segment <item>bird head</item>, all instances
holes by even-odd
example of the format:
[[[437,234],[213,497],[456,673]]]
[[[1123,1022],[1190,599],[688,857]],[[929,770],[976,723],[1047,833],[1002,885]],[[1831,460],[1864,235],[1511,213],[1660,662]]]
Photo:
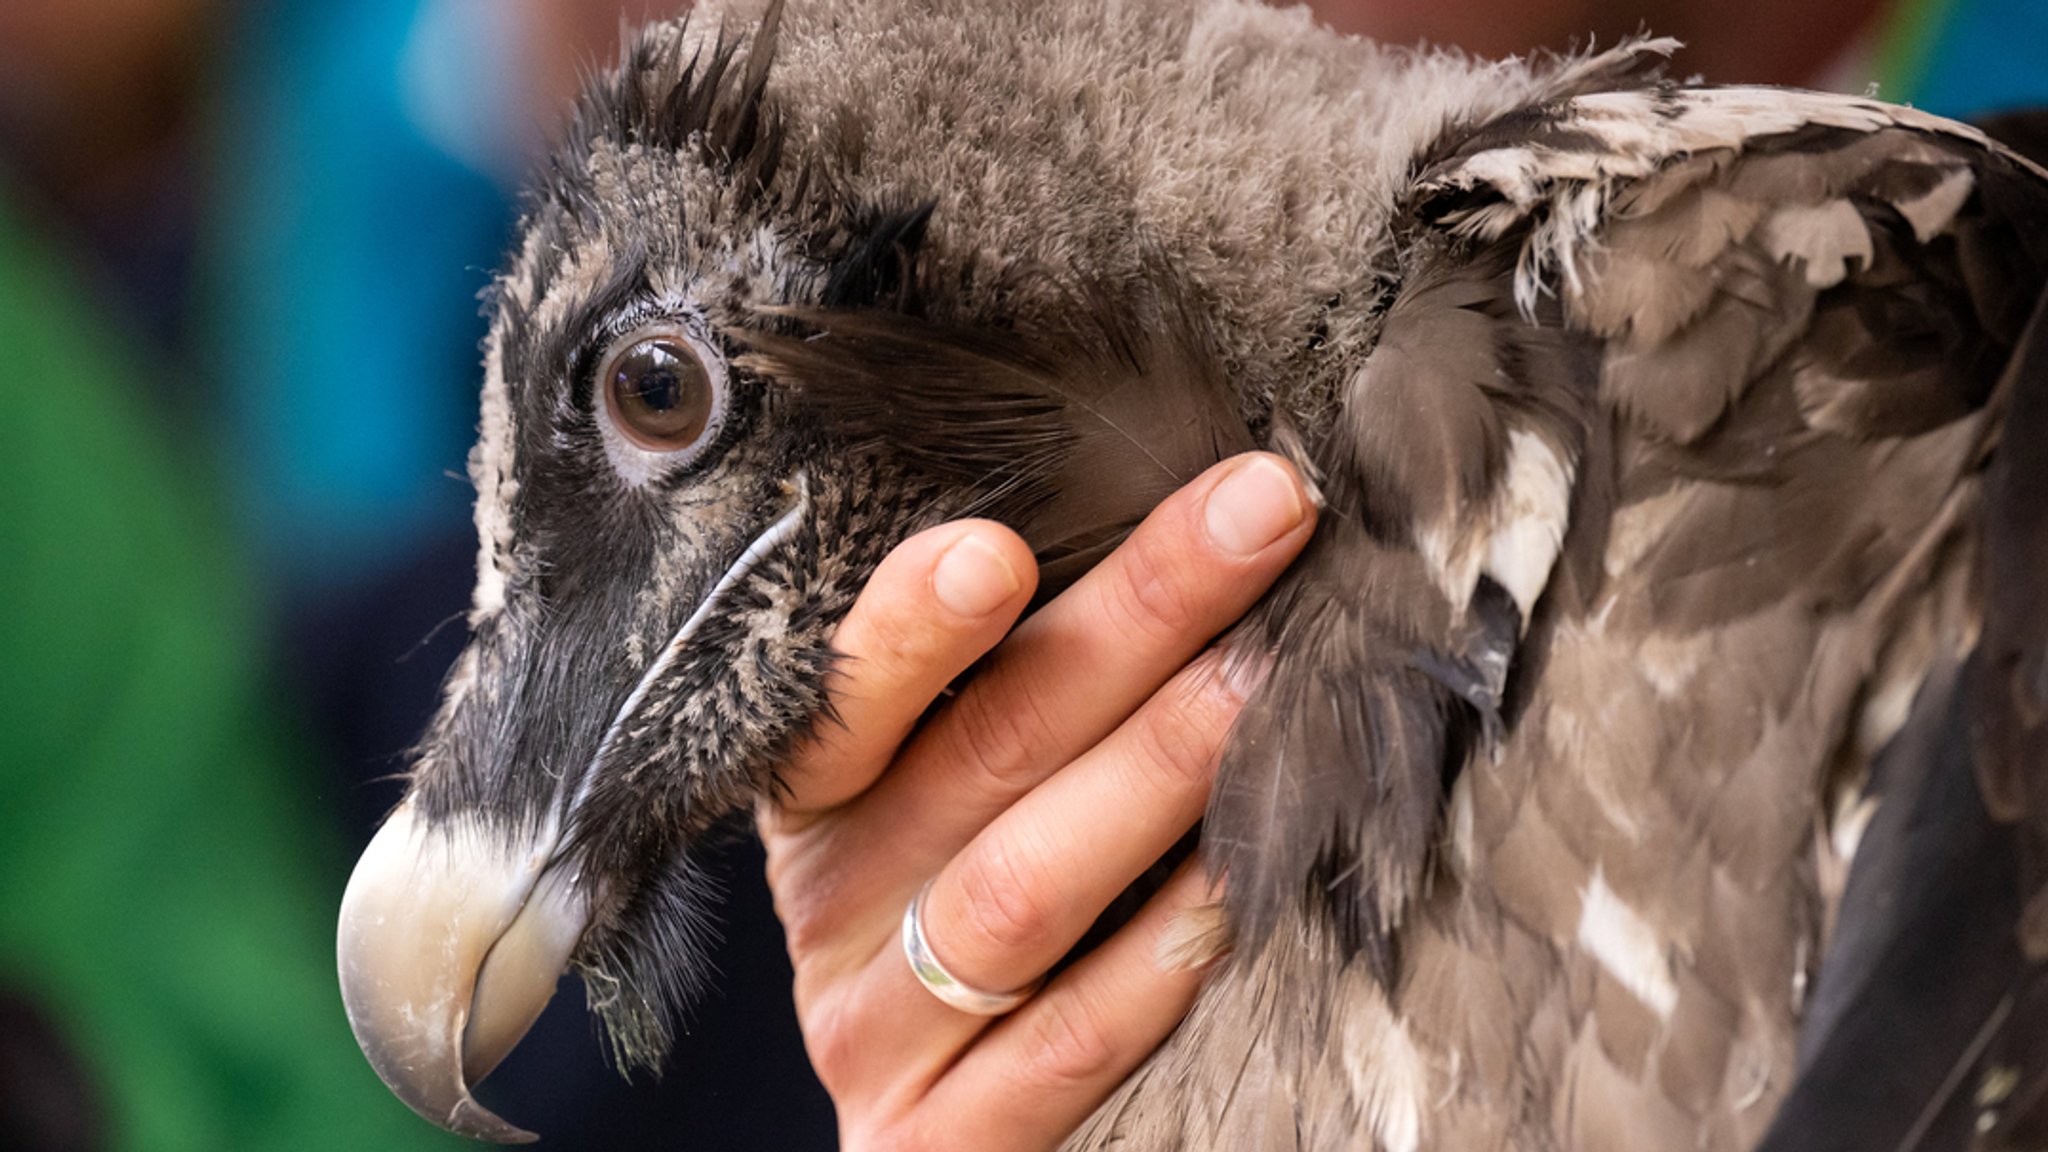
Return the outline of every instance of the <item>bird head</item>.
[[[1078,288],[1088,269],[1006,271],[1003,254],[966,235],[945,236],[931,203],[864,175],[851,109],[810,109],[801,133],[768,78],[775,55],[780,7],[747,32],[661,25],[628,46],[621,68],[594,84],[528,212],[522,241],[491,294],[480,439],[470,460],[481,546],[469,640],[417,752],[408,791],[358,862],[341,907],[338,952],[343,997],[362,1050],[396,1095],[438,1125],[487,1140],[529,1138],[478,1104],[469,1091],[519,1041],[568,968],[581,974],[623,1066],[658,1062],[680,1005],[701,973],[706,901],[692,849],[775,786],[776,765],[825,713],[833,631],[866,577],[893,544],[924,526],[967,513],[1017,525],[1053,565],[1048,587],[1111,545],[1163,494],[1227,451],[1247,445],[1245,428],[1195,341],[1129,294],[1130,283]],[[1072,305],[1033,313],[1019,302],[1056,280]],[[1113,324],[1072,294],[1123,292]]]

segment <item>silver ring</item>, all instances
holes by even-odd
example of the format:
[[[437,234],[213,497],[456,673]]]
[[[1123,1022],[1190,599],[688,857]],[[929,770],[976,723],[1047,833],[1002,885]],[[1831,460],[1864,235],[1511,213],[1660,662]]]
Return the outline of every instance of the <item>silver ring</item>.
[[[964,1013],[987,1017],[1001,1016],[1011,1012],[1036,992],[1041,981],[1033,981],[1022,987],[1006,993],[991,993],[968,985],[950,973],[932,951],[922,925],[923,907],[933,882],[927,881],[906,908],[901,931],[902,948],[914,975],[929,992],[943,1003]]]

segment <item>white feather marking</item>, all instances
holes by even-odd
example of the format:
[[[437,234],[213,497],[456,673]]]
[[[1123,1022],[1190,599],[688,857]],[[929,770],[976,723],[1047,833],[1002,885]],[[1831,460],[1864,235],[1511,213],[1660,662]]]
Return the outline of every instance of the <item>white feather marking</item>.
[[[1664,947],[1651,925],[1619,898],[1605,882],[1603,870],[1597,868],[1582,893],[1582,907],[1576,941],[1625,987],[1661,1019],[1668,1021],[1676,1005],[1678,991]]]
[[[1633,845],[1642,846],[1645,834],[1640,817],[1627,799],[1634,778],[1640,775],[1640,741],[1624,742],[1626,734],[1642,730],[1640,725],[1626,726],[1626,713],[1639,702],[1632,694],[1610,692],[1597,700],[1589,714],[1552,704],[1545,726],[1546,743],[1560,760],[1576,764],[1581,785],[1616,832]]]
[[[546,253],[544,243],[545,229],[535,228],[528,231],[521,245],[521,251],[511,273],[501,281],[501,286],[513,303],[522,310],[530,310],[534,303],[534,292],[539,269]]]
[[[1765,220],[1760,236],[1767,251],[1782,262],[1795,258],[1804,260],[1806,281],[1815,288],[1827,288],[1841,282],[1848,275],[1848,261],[1857,260],[1866,268],[1874,256],[1874,245],[1860,213],[1848,200],[1836,199],[1811,206],[1790,206],[1778,209]]]
[[[1512,430],[1505,469],[1494,498],[1483,516],[1460,519],[1455,515],[1418,527],[1414,540],[1433,579],[1457,614],[1465,611],[1482,573],[1500,583],[1517,603],[1525,629],[1535,602],[1541,595],[1559,551],[1568,519],[1572,471],[1545,439],[1532,431]]]
[[[444,688],[442,711],[447,712],[455,708],[473,692],[479,679],[480,664],[477,645],[465,645]]]
[[[1382,1073],[1377,1079],[1378,1091],[1366,1097],[1368,1120],[1382,1148],[1387,1152],[1415,1152],[1420,1142],[1421,1122],[1421,1097],[1426,1083],[1420,1056],[1404,1029],[1397,1026],[1390,1034],[1380,1054]]]
[[[1867,694],[1864,706],[1857,719],[1857,741],[1859,748],[1872,755],[1890,741],[1903,727],[1910,713],[1911,706],[1924,680],[1924,675],[1913,674],[1919,669],[1904,669],[1900,673],[1883,678]]]
[[[616,269],[617,251],[602,236],[581,242],[557,266],[555,278],[546,295],[540,299],[532,314],[532,323],[540,330],[558,329],[567,324],[572,304],[596,296],[604,282]]]
[[[1958,211],[1963,207],[1974,188],[1975,176],[1970,168],[1959,166],[1949,171],[1929,192],[1913,200],[1896,202],[1894,206],[1910,223],[1919,242],[1924,244],[1946,229]]]
[[[1460,182],[1468,186],[1481,183],[1489,185],[1504,198],[1525,211],[1534,206],[1546,180],[1555,175],[1539,166],[1539,157],[1531,150],[1520,148],[1499,148],[1477,154],[1460,167]]]
[[[1502,586],[1519,606],[1525,630],[1536,603],[1547,583],[1567,529],[1573,472],[1541,435],[1523,430],[1511,431],[1503,488],[1481,571]]]
[[[1685,692],[1705,660],[1712,637],[1700,635],[1672,635],[1664,633],[1651,633],[1644,637],[1637,650],[1637,662],[1645,680],[1660,699],[1675,700]]]
[[[1577,291],[1578,254],[1594,247],[1606,219],[1608,198],[1623,183],[1647,176],[1673,157],[1721,149],[1741,149],[1750,140],[1815,125],[1865,133],[1900,126],[1986,144],[1979,130],[1935,116],[1858,97],[1778,89],[1737,87],[1666,92],[1636,91],[1597,93],[1574,98],[1558,127],[1599,141],[1599,147],[1558,149],[1510,145],[1477,153],[1427,182],[1435,189],[1490,187],[1513,208],[1468,209],[1445,222],[1454,232],[1488,238],[1503,234],[1514,219],[1538,214],[1515,275],[1514,298],[1525,315],[1532,315],[1552,273],[1564,278],[1567,290]],[[1809,257],[1809,277],[1826,275],[1837,265]],[[1945,199],[1927,200],[1928,218],[1944,217]],[[1844,257],[1858,252],[1853,242],[1837,246]],[[1945,198],[1957,192],[1945,186],[1935,191]]]
[[[511,509],[518,487],[512,472],[515,428],[499,340],[495,332],[487,339],[479,437],[468,457],[468,473],[477,494],[474,517],[479,539],[477,577],[469,620],[471,628],[503,611],[509,559],[514,537]]]
[[[1482,558],[1482,550],[1473,546],[1473,537],[1453,516],[1420,527],[1416,535],[1416,545],[1432,577],[1449,602],[1453,614],[1465,612],[1476,584]]]
[[[1160,971],[1169,973],[1194,972],[1208,966],[1228,953],[1233,942],[1233,936],[1227,915],[1219,902],[1191,906],[1173,914],[1155,943],[1153,963]]]
[[[1844,789],[1837,798],[1829,832],[1829,846],[1846,874],[1858,851],[1861,839],[1878,809],[1880,800],[1878,796],[1865,794],[1859,789]]]
[[[1402,1024],[1394,1018],[1378,988],[1371,986],[1354,970],[1347,974],[1347,982],[1358,1007],[1348,1015],[1343,1053],[1345,1067],[1368,1124],[1382,1152],[1414,1152],[1422,1143],[1424,1117],[1423,1106],[1428,1097],[1429,1066]]]
[[[1620,579],[1663,542],[1674,524],[1682,522],[1681,512],[1698,496],[1700,485],[1688,483],[1678,485],[1661,494],[1634,502],[1616,511],[1610,524],[1607,549],[1603,559],[1604,570],[1611,579]]]
[[[1461,875],[1468,877],[1478,873],[1478,858],[1472,790],[1473,772],[1461,772],[1452,787],[1449,809],[1453,861]]]

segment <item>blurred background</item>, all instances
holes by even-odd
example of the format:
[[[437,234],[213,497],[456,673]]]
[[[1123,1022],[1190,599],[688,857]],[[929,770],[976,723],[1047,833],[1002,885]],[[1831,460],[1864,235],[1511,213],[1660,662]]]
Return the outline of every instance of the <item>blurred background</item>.
[[[5,0],[0,3],[0,1150],[452,1148],[381,1088],[349,1037],[333,981],[332,923],[349,864],[399,790],[395,778],[461,642],[475,550],[462,463],[475,424],[481,291],[508,242],[521,175],[544,151],[583,72],[612,57],[622,23],[667,14],[682,5],[594,0]],[[1679,74],[1866,91],[1966,118],[2048,101],[2048,0],[1512,0],[1329,0],[1317,13],[1340,30],[1502,55],[1652,30],[1688,39]],[[714,993],[698,1008],[662,1087],[624,1084],[609,1068],[571,989],[478,1095],[556,1148],[830,1148],[832,1110],[806,1068],[788,1002],[788,968],[761,882],[759,848],[737,837],[721,863],[732,893]]]

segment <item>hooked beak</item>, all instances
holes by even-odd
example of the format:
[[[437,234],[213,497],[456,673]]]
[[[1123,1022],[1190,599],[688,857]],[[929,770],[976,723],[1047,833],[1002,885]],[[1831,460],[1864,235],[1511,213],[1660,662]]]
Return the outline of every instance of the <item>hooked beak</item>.
[[[634,684],[601,738],[575,790],[540,827],[517,831],[480,820],[479,809],[435,821],[423,818],[411,797],[400,804],[361,855],[342,901],[337,943],[340,984],[349,1022],[369,1062],[386,1085],[421,1117],[460,1135],[507,1143],[532,1141],[537,1137],[499,1118],[475,1100],[470,1092],[520,1040],[542,1012],[590,923],[597,884],[584,878],[572,858],[557,856],[564,816],[583,807],[604,763],[655,683],[685,651],[721,596],[794,533],[810,507],[806,477],[799,471],[791,484],[792,504],[743,549]]]
[[[567,866],[550,867],[557,837],[551,826],[527,842],[456,820],[430,826],[419,819],[410,801],[400,805],[362,853],[342,902],[337,949],[341,989],[350,1024],[366,1057],[385,1084],[420,1116],[457,1134],[504,1143],[530,1143],[536,1136],[502,1120],[475,1100],[469,1091],[516,1045],[543,1010],[590,920],[590,895]]]

